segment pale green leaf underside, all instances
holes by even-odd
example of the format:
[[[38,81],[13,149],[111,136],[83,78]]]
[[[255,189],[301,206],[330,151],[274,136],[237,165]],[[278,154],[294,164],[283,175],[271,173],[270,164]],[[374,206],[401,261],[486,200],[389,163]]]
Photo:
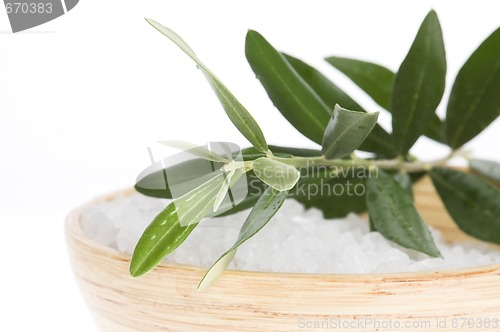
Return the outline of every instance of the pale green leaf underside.
[[[300,177],[300,172],[294,167],[266,157],[257,158],[253,163],[253,170],[256,176],[262,181],[271,187],[279,191],[289,190],[295,186]]]
[[[339,159],[350,154],[360,146],[368,136],[377,123],[378,113],[367,113],[351,111],[336,105],[331,119],[325,131],[322,146],[322,153],[326,159]]]

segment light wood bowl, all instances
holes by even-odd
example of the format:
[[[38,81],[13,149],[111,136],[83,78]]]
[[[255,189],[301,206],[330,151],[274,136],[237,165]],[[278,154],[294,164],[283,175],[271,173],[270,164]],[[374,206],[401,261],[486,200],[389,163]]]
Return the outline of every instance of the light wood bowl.
[[[100,330],[121,332],[136,331],[144,332],[153,331],[319,331],[323,330],[350,331],[390,331],[410,330],[419,331],[500,331],[500,264],[452,271],[388,274],[328,275],[265,273],[229,270],[209,291],[197,292],[196,287],[205,272],[203,268],[174,264],[163,264],[139,279],[132,279],[128,272],[130,256],[99,244],[87,237],[80,226],[80,213],[87,205],[71,213],[66,222],[66,233],[71,263],[80,288]],[[443,231],[446,241],[462,240],[473,241],[454,225],[436,194],[429,179],[425,178],[414,187],[416,204],[427,223]],[[113,199],[113,195],[98,200]]]

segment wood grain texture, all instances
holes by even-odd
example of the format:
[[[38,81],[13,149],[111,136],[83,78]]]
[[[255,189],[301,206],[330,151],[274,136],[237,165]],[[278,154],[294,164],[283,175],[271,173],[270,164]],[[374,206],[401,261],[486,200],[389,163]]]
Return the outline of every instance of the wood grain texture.
[[[349,331],[375,331],[379,323],[379,331],[390,330],[404,330],[423,331],[500,330],[500,264],[452,271],[387,274],[327,275],[268,273],[240,271],[228,271],[209,291],[197,292],[196,287],[206,271],[201,268],[175,264],[164,264],[139,279],[129,277],[128,268],[130,256],[101,245],[85,236],[80,225],[80,213],[85,206],[69,214],[66,224],[66,237],[73,270],[83,295],[101,331],[131,332],[136,331],[314,331],[328,330]],[[416,204],[424,219],[431,225],[445,232],[444,236],[447,241],[458,240],[475,241],[454,227],[427,177],[414,186]],[[462,327],[462,318],[498,321],[497,328],[474,328]],[[316,323],[324,328],[306,328],[306,324]],[[352,324],[349,328],[331,326],[345,324]],[[112,199],[112,195],[97,200]],[[453,328],[453,318],[459,327]],[[392,329],[383,329],[391,323]],[[411,323],[412,328],[402,328]]]

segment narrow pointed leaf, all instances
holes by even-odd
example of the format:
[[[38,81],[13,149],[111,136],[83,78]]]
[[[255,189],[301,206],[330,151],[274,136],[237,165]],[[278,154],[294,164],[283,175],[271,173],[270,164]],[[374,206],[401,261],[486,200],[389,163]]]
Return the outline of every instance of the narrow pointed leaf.
[[[474,171],[483,176],[496,183],[500,184],[500,163],[495,161],[483,160],[474,159],[469,161],[469,165]]]
[[[160,144],[177,149],[203,159],[212,161],[217,162],[228,162],[229,160],[215,153],[204,146],[200,146],[189,142],[174,140],[166,140],[162,141],[159,141]]]
[[[253,162],[253,170],[256,176],[262,181],[271,187],[279,191],[284,191],[289,190],[295,186],[300,177],[300,172],[294,167],[265,157],[261,157]]]
[[[339,159],[350,154],[359,147],[370,133],[376,124],[378,117],[378,113],[365,113],[346,110],[341,107],[336,105],[331,119],[325,131],[322,146],[322,153],[326,159]]]
[[[245,108],[211,71],[206,67],[182,38],[170,29],[151,19],[146,19],[146,21],[161,33],[171,40],[192,59],[193,59],[198,66],[202,70],[217,96],[229,118],[235,126],[250,143],[258,150],[265,153],[268,149],[266,141],[260,128],[255,120]]]
[[[238,181],[245,172],[245,170],[241,168],[237,169],[234,169],[228,172],[225,177],[223,182],[216,196],[213,208],[213,212],[218,212],[220,207],[229,191],[230,191],[232,186]],[[221,210],[225,210],[224,206]]]
[[[446,64],[444,45],[439,21],[435,12],[431,11],[425,18],[407,55],[397,72],[393,87],[391,108],[394,140],[398,154],[405,155],[417,140],[426,130],[442,98],[445,86]]]
[[[337,104],[344,108],[361,112],[367,112],[348,95],[322,74],[319,71],[300,60],[289,55],[283,54],[288,62],[301,77],[317,94],[329,108],[329,110],[333,110],[335,105]],[[381,126],[377,124],[367,138],[359,148],[359,150],[370,152],[380,155],[384,155],[390,157],[394,157],[394,148],[391,137]]]
[[[434,257],[441,256],[427,227],[414,206],[413,201],[405,189],[402,188],[400,184],[389,175],[381,170],[378,170],[378,176],[372,176],[367,181],[367,190],[366,197],[369,214],[376,230],[390,240],[395,242],[404,247],[416,250],[427,254]]]
[[[489,184],[475,175],[464,173],[453,169],[435,168],[430,172],[433,183],[445,206],[450,215],[461,230],[470,235],[484,241],[500,244],[500,190]]]
[[[315,92],[297,73],[282,54],[275,49],[262,35],[255,31],[249,30],[246,37],[245,51],[247,59],[252,69],[264,87],[267,93],[274,104],[286,119],[301,133],[316,143],[321,144],[323,133],[329,120],[332,111]]]
[[[390,103],[395,75],[392,71],[380,65],[374,63],[353,59],[332,56],[325,59],[329,63],[348,77],[364,91],[378,104],[386,110],[391,111]],[[424,131],[424,135],[440,143],[444,143],[444,125],[437,115],[434,113],[428,126]],[[342,107],[350,108],[341,104]]]
[[[392,71],[384,67],[374,63],[353,59],[332,56],[325,59],[325,60],[348,77],[364,91],[378,104],[382,107],[388,110],[390,106],[392,87],[395,75]]]
[[[198,286],[198,290],[204,290],[214,283],[225,270],[235,255],[238,248],[240,246],[262,229],[272,218],[282,205],[285,200],[287,195],[287,191],[278,191],[269,187],[263,194],[256,204],[247,218],[241,229],[237,240],[233,246],[217,260],[211,268],[207,272]]]
[[[213,205],[215,199],[215,195],[218,191],[223,181],[223,175],[220,173],[209,181],[178,199],[169,204],[164,210],[157,215],[143,233],[136,246],[133,254],[130,266],[130,274],[134,277],[140,276],[148,272],[161,262],[164,258],[179,246],[184,241]]]
[[[448,105],[445,125],[447,142],[451,148],[457,149],[472,139],[492,123],[500,114],[500,58],[499,54],[500,46],[500,28],[497,28],[474,52],[459,71],[452,88]]]

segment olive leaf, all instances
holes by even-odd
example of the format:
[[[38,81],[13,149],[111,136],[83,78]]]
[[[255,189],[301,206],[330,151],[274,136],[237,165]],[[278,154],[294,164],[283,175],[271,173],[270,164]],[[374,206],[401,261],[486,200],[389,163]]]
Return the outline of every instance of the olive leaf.
[[[407,172],[401,171],[397,172],[393,175],[394,180],[406,191],[412,200],[413,200],[413,195],[412,184],[413,186],[412,180],[410,176]]]
[[[433,257],[438,257],[440,254],[427,227],[417,211],[409,194],[393,177],[381,170],[376,171],[368,178],[367,183],[366,199],[370,218],[376,230],[390,240],[404,247],[419,251]]]
[[[411,177],[407,172],[401,171],[400,171],[393,174],[392,175],[393,179],[404,189],[411,199],[413,202],[413,198],[412,181]],[[374,231],[378,231],[377,230],[370,215],[369,218],[369,228],[370,232]]]
[[[260,180],[276,190],[281,191],[285,191],[294,187],[300,177],[300,172],[294,167],[275,160],[264,157],[262,157],[255,160],[252,167],[255,174]]]
[[[446,113],[445,127],[447,142],[450,147],[457,149],[469,141],[481,132],[493,122],[500,114],[500,58],[499,54],[500,46],[500,28],[497,28],[475,51],[466,62],[460,70],[456,78],[451,91]]]
[[[405,155],[417,140],[425,131],[429,124],[443,95],[445,87],[446,64],[445,53],[441,29],[436,13],[432,10],[425,18],[407,55],[397,72],[392,93],[391,108],[394,140],[398,154]]]
[[[159,143],[169,147],[175,148],[192,155],[206,160],[217,162],[229,162],[230,156],[223,157],[210,150],[206,147],[197,145],[189,142],[176,140],[162,140],[164,141],[159,141]]]
[[[483,160],[473,159],[469,161],[469,164],[473,171],[474,171],[494,182],[500,184],[500,163],[495,161]]]
[[[297,73],[282,54],[275,49],[262,35],[255,31],[249,30],[246,36],[245,51],[246,57],[252,69],[262,84],[271,100],[281,113],[298,131],[316,143],[321,144],[323,132],[329,120],[331,112],[329,108],[313,90]]]
[[[393,82],[395,75],[392,71],[380,65],[369,62],[341,57],[332,56],[324,59],[330,64],[348,77],[363,90],[378,104],[385,109],[389,110]]]
[[[172,41],[193,60],[203,72],[217,96],[229,118],[235,126],[252,145],[261,152],[267,152],[268,148],[265,138],[258,124],[246,109],[210,70],[205,66],[188,45],[180,36],[170,29],[151,19],[145,19],[148,23]]]
[[[259,199],[244,223],[241,229],[237,240],[234,245],[219,258],[206,273],[198,286],[197,290],[204,290],[211,286],[222,274],[234,257],[239,246],[240,246],[262,229],[272,218],[282,205],[285,200],[287,195],[287,191],[279,191],[269,187],[268,188]]]
[[[459,228],[468,234],[485,241],[500,244],[500,190],[491,185],[474,175],[451,169],[441,168],[433,168],[430,173],[433,183],[447,210]]]
[[[239,168],[237,169],[232,169],[228,172],[224,173],[225,177],[223,182],[217,194],[216,195],[214,204],[213,208],[213,212],[218,212],[220,207],[231,187],[231,185],[238,181],[241,176],[246,172],[245,169]]]
[[[327,176],[323,177],[318,174],[319,170],[308,170],[304,169],[303,172],[312,174],[301,177],[294,189],[290,190],[288,196],[303,204],[306,209],[312,208],[316,208],[322,211],[324,218],[342,218],[351,213],[361,213],[366,211],[365,192],[366,180],[363,176],[351,175],[353,174],[334,176]]]
[[[378,112],[374,113],[365,113],[346,110],[338,105],[335,105],[333,114],[326,128],[322,144],[322,153],[326,159],[339,159],[350,154],[360,146],[375,126],[378,118]]]
[[[213,178],[202,185],[167,205],[165,209],[156,216],[143,233],[138,242],[133,253],[130,265],[130,274],[134,277],[140,276],[148,272],[161,262],[164,258],[178,247],[184,241],[213,205],[218,191],[224,180],[223,174],[219,172]]]
[[[328,106],[331,111],[336,104],[353,111],[366,112],[361,106],[342,90],[317,70],[301,60],[286,54],[283,54],[289,63],[300,76],[318,95]],[[359,146],[359,150],[370,152],[380,155],[384,155],[388,157],[394,157],[394,146],[390,134],[377,124],[363,143]]]
[[[395,75],[392,71],[380,65],[374,63],[353,59],[333,56],[325,59],[325,60],[348,77],[364,91],[378,104],[385,109],[391,111],[390,103]],[[428,137],[440,143],[444,143],[444,124],[436,114],[434,114],[423,134]],[[343,106],[348,108],[348,106]]]

